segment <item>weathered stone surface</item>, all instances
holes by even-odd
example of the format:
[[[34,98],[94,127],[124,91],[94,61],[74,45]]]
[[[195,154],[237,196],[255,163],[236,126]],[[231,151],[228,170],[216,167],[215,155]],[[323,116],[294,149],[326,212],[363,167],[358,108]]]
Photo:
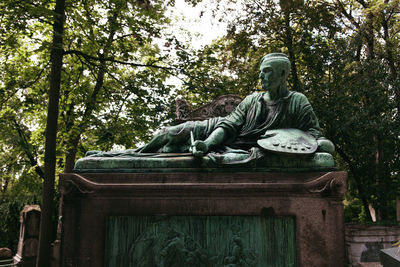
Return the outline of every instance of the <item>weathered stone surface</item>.
[[[400,228],[395,226],[379,226],[361,225],[347,224],[345,227],[345,231],[347,252],[350,263],[354,266],[361,262],[374,262],[379,261],[379,253],[380,249],[385,248],[390,248],[393,242],[397,240],[400,235]]]
[[[379,242],[366,242],[365,245],[366,247],[367,248],[362,251],[360,261],[363,262],[375,262],[379,261],[379,253],[382,248],[383,250],[383,243]]]
[[[268,216],[295,216],[296,247],[296,258],[297,266],[316,266],[337,267],[345,264],[342,196],[346,190],[346,180],[347,176],[345,172],[284,173],[242,172],[225,172],[219,173],[192,172],[188,173],[78,173],[60,175],[59,185],[63,198],[62,266],[104,266],[107,223],[110,217],[119,216]]]
[[[294,156],[271,154],[261,159],[254,159],[252,162],[246,161],[244,165],[240,164],[229,165],[229,161],[220,163],[219,167],[210,157],[197,158],[189,154],[171,154],[167,153],[163,154],[147,154],[141,153],[141,157],[130,156],[126,154],[112,157],[87,157],[76,160],[74,172],[78,172],[82,173],[87,172],[114,172],[118,173],[125,172],[188,172],[188,171],[195,172],[224,172],[228,171],[231,172],[238,171],[245,172],[264,171],[262,172],[271,171],[296,172],[301,171],[330,171],[334,170],[334,160],[331,154],[320,152],[310,155],[304,155]],[[245,160],[248,156],[243,155]]]
[[[40,222],[40,209],[39,205],[26,205],[21,212],[20,223],[21,223],[20,232],[20,237],[19,239],[17,253],[14,257],[15,263],[18,263],[18,266],[27,267],[35,266],[39,240]]]
[[[107,222],[106,251],[105,259],[107,267],[124,267],[128,266],[143,267],[164,266],[189,267],[254,266],[252,267],[279,266],[292,267],[296,266],[295,228],[295,216],[175,216],[136,216],[110,216]]]

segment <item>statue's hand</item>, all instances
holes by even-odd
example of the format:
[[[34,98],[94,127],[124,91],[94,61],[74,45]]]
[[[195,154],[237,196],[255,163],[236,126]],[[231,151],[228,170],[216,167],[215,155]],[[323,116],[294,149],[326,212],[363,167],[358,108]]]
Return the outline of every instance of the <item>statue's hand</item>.
[[[322,152],[326,152],[332,154],[335,150],[334,144],[329,140],[323,137],[322,137],[317,140],[318,146],[318,150],[316,151]]]
[[[193,155],[197,157],[201,157],[207,153],[209,149],[208,145],[203,141],[199,140],[195,140],[191,146],[190,146],[189,150]]]

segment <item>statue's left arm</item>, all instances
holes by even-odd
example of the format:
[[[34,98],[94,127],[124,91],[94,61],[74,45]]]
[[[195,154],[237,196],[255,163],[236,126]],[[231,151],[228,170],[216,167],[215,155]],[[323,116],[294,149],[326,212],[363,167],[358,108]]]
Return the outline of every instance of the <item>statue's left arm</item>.
[[[318,151],[322,152],[333,153],[334,151],[334,147],[333,143],[322,135],[319,124],[318,119],[313,110],[311,105],[308,100],[307,97],[300,93],[296,93],[294,101],[291,101],[292,109],[295,108],[297,116],[296,120],[298,125],[298,128],[307,132],[314,136],[317,140],[318,144]]]

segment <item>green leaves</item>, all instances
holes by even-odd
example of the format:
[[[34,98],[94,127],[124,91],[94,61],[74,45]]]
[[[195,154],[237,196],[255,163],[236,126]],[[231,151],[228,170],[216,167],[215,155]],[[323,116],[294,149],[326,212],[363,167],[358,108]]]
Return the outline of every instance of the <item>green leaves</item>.
[[[59,173],[63,169],[67,151],[75,150],[77,157],[83,156],[87,149],[98,148],[108,150],[115,144],[132,147],[150,137],[149,129],[154,128],[170,117],[171,112],[169,107],[174,95],[171,91],[172,86],[164,83],[169,76],[167,65],[168,57],[160,54],[158,46],[153,42],[153,38],[161,36],[169,19],[164,16],[166,5],[163,1],[128,1],[114,0],[103,2],[84,0],[67,6],[64,39],[65,54],[62,74],[57,159]],[[24,170],[34,171],[31,175],[40,181],[38,175],[43,162],[45,115],[49,84],[48,78],[52,32],[51,28],[54,5],[53,1],[40,0],[36,1],[1,1],[0,6],[0,129],[0,148],[1,168],[11,166],[16,169],[11,176],[1,173],[5,180],[18,180],[20,173]]]

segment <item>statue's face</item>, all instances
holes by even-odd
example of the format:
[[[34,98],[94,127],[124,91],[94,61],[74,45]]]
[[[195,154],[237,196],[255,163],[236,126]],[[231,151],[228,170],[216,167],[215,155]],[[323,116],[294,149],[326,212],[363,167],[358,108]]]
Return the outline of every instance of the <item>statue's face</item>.
[[[259,76],[261,80],[261,83],[263,90],[270,91],[276,91],[278,90],[280,85],[285,79],[285,75],[282,75],[282,63],[278,61],[263,61],[265,62],[261,63],[260,70],[260,74]]]

